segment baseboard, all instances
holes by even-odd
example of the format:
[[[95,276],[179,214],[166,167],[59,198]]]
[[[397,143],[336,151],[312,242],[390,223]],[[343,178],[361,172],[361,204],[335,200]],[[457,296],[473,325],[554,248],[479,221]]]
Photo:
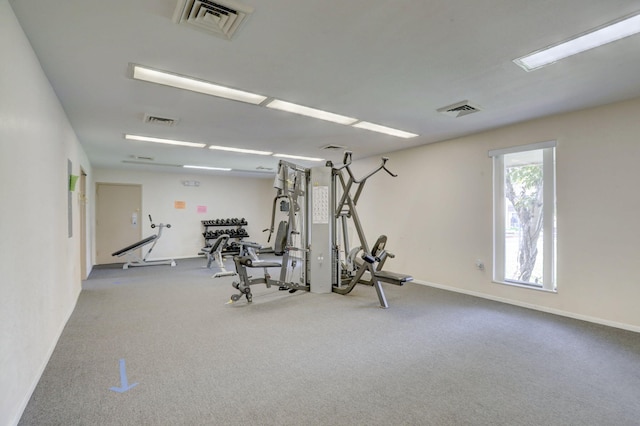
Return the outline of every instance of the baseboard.
[[[79,291],[71,308],[67,314],[58,331],[57,336],[53,343],[47,352],[47,354],[27,392],[18,408],[14,418],[7,425],[17,426],[22,417],[31,397],[37,386],[48,364],[60,338],[78,302],[80,291]]]
[[[413,283],[464,294],[508,304],[557,315],[598,324],[612,327],[640,333],[640,326],[617,322],[590,316],[578,314],[572,312],[560,310],[540,305],[532,304],[510,299],[490,295],[478,292],[467,290],[445,285],[419,280],[414,280]]]

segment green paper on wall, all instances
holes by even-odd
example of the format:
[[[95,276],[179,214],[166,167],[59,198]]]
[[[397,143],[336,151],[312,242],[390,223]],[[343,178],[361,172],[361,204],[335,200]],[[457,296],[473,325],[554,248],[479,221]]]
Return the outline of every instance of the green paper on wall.
[[[75,175],[70,175],[69,178],[69,191],[75,191],[75,187],[79,176]]]

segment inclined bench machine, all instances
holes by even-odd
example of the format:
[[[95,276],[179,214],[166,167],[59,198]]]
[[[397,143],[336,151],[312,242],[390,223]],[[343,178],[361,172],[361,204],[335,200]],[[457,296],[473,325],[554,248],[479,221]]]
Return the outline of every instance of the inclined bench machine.
[[[252,301],[251,286],[258,284],[273,285],[288,291],[306,290],[315,293],[330,293],[349,294],[357,284],[373,286],[376,290],[381,308],[389,307],[381,283],[401,286],[414,279],[409,275],[391,272],[383,269],[386,260],[395,256],[385,249],[387,237],[382,234],[372,248],[368,244],[356,208],[357,203],[367,180],[380,171],[384,171],[393,177],[397,176],[386,168],[387,158],[383,157],[380,166],[358,180],[351,170],[352,152],[345,152],[342,166],[336,167],[329,161],[324,167],[306,168],[281,160],[274,185],[278,192],[274,199],[269,238],[273,235],[277,214],[284,215],[278,226],[274,248],[275,253],[282,256],[282,262],[260,260],[246,256],[235,256],[234,261],[239,279],[231,284],[239,291],[231,296],[230,304],[245,296],[248,302]],[[354,231],[360,244],[350,249],[349,240],[350,231]],[[247,269],[263,268],[264,276],[252,278]],[[273,278],[268,270],[279,267],[280,273],[278,278]]]
[[[161,223],[157,225],[153,223],[151,216],[149,215],[149,219],[151,223],[151,228],[153,229],[157,227],[159,232],[113,253],[112,256],[122,257],[123,256],[127,256],[128,261],[123,265],[123,269],[128,269],[129,267],[163,265],[176,266],[176,262],[172,259],[164,260],[146,260],[162,235],[163,228],[171,228],[171,224],[165,224]],[[152,244],[144,257],[140,257],[136,251],[140,249],[148,244]]]

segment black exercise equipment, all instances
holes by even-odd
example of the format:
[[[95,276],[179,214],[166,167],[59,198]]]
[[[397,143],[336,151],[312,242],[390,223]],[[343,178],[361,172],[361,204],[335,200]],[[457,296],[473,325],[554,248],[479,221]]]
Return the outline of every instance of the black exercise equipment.
[[[158,228],[158,233],[150,236],[113,253],[112,256],[118,256],[116,257],[126,256],[129,260],[123,265],[123,269],[129,269],[127,267],[165,265],[176,266],[176,262],[172,259],[164,260],[147,260],[148,257],[157,243],[161,236],[163,228],[170,228],[171,224],[165,224],[161,223],[157,225],[153,223],[151,216],[149,215],[149,219],[151,223],[151,229]],[[144,257],[141,257],[134,251],[152,242],[154,242],[147,252]]]

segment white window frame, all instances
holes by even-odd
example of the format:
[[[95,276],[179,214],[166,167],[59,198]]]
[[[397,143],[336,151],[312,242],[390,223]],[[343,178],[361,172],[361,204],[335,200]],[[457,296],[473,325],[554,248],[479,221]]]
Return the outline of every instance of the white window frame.
[[[556,141],[543,142],[501,149],[489,150],[488,155],[493,158],[493,219],[494,227],[493,246],[494,250],[493,257],[493,281],[497,283],[553,292],[557,292],[556,273],[556,242],[554,236],[554,224],[556,205],[555,150],[557,144]],[[543,283],[541,287],[532,284],[505,278],[505,213],[506,209],[504,188],[505,184],[504,167],[504,158],[505,154],[524,152],[534,150],[543,150]]]

